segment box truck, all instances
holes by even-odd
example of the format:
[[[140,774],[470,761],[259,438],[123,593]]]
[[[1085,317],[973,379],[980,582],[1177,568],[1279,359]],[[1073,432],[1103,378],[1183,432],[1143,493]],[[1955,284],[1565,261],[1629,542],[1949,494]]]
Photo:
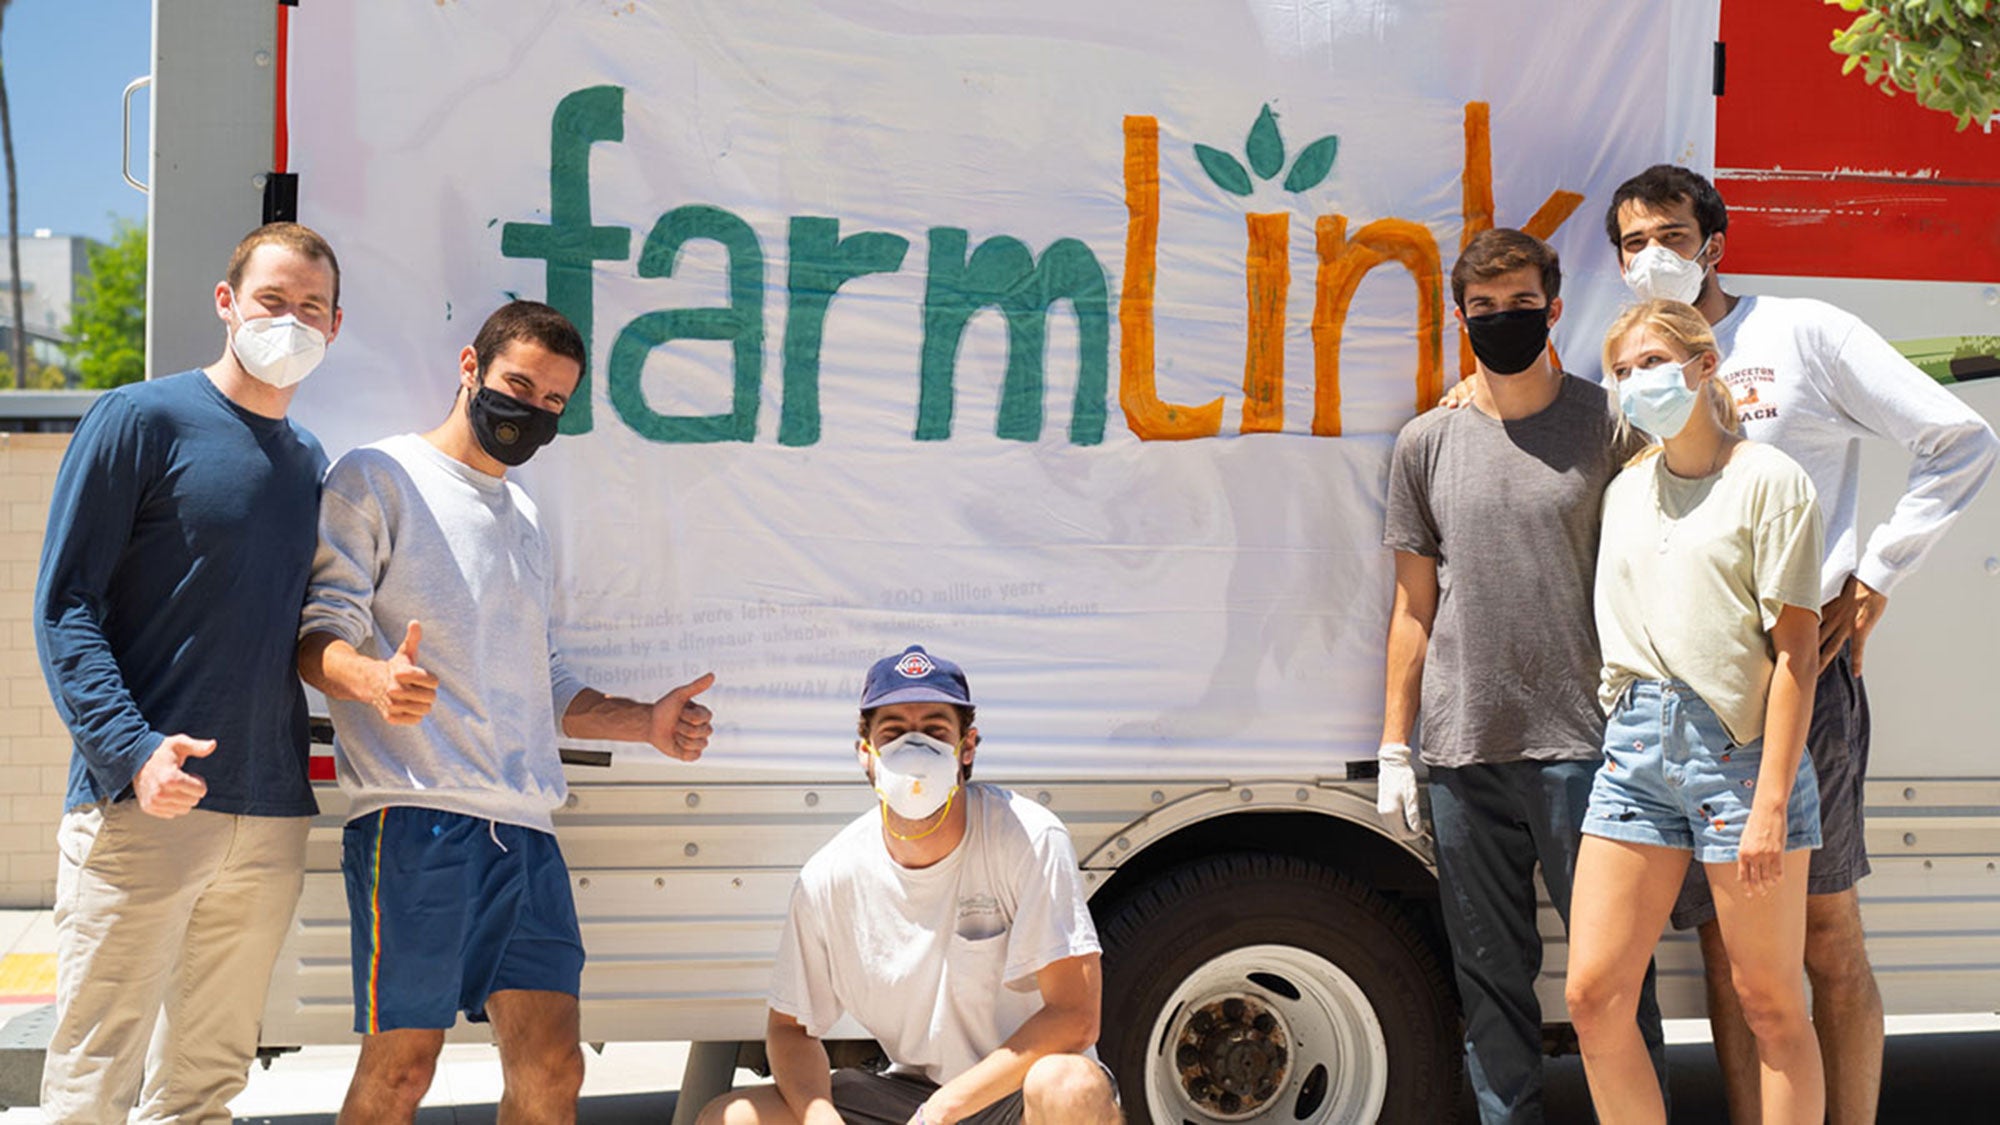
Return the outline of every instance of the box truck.
[[[1104,1050],[1133,1118],[1167,1122],[1432,1120],[1458,1084],[1460,1028],[1428,850],[1385,830],[1371,792],[1391,573],[1379,541],[1386,463],[1395,431],[1472,367],[1442,280],[1466,237],[1492,225],[1525,227],[1560,250],[1567,310],[1554,343],[1569,370],[1594,375],[1601,331],[1626,298],[1600,219],[1618,181],[1662,159],[1714,173],[1733,209],[1726,274],[1734,291],[1821,295],[1862,315],[1990,419],[1999,418],[2000,152],[1992,135],[1843,79],[1824,39],[1839,12],[1729,0],[1653,5],[1391,0],[1354,4],[1022,0],[1005,6],[861,0],[817,4],[174,0],[156,5],[149,162],[148,370],[162,375],[208,361],[218,346],[209,294],[231,245],[262,219],[295,217],[327,234],[343,260],[345,329],[293,410],[334,452],[435,423],[451,405],[458,349],[507,297],[547,299],[583,328],[592,357],[559,441],[519,474],[554,529],[565,652],[590,682],[641,697],[713,669],[719,734],[699,765],[587,744],[565,747],[571,795],[557,816],[590,956],[582,987],[587,1039],[696,1041],[683,1098],[690,1110],[756,1048],[778,927],[799,864],[874,800],[851,756],[858,678],[871,660],[919,641],[968,667],[985,735],[978,772],[1047,804],[1071,829],[1105,946]],[[1876,717],[1862,909],[1891,1013],[2000,1010],[2000,692],[2000,499],[1986,496],[1894,599],[1866,665]],[[340,794],[324,785],[303,901],[270,993],[267,1047],[349,1041],[348,919],[339,870]],[[1670,1017],[1701,1013],[1698,951],[1674,934],[1660,947],[1661,999]],[[1900,492],[1907,455],[1870,446],[1863,519],[1877,520]],[[1561,1040],[1563,929],[1545,909],[1544,1017]]]

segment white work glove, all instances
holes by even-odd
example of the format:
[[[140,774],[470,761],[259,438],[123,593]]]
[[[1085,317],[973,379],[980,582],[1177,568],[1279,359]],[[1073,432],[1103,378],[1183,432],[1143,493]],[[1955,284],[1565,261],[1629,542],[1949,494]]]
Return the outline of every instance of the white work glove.
[[[1377,811],[1395,832],[1412,836],[1421,835],[1423,831],[1415,773],[1411,761],[1411,748],[1403,743],[1385,743],[1378,749],[1378,792]]]

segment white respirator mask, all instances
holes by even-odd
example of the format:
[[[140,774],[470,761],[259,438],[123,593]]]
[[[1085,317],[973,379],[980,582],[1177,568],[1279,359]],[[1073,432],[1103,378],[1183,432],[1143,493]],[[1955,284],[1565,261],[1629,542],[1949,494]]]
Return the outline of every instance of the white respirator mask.
[[[298,384],[319,365],[325,355],[326,337],[321,331],[289,314],[276,317],[253,317],[243,319],[230,338],[240,365],[253,377],[275,388],[282,389]]]
[[[887,808],[906,820],[919,821],[927,819],[945,807],[958,789],[959,767],[956,747],[921,732],[911,731],[878,748],[870,747],[877,760],[874,781],[875,792]]]
[[[1634,255],[1624,274],[1624,281],[1637,298],[1644,300],[1660,299],[1692,304],[1699,296],[1707,270],[1701,260],[1710,243],[1706,239],[1693,258],[1685,258],[1663,246],[1654,243]]]

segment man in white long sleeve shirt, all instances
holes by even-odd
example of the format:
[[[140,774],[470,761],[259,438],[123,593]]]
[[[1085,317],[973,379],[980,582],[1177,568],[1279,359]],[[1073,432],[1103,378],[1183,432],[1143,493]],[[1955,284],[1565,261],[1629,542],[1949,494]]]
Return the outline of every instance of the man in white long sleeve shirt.
[[[1806,960],[1828,1085],[1828,1119],[1838,1125],[1874,1121],[1881,1071],[1884,1011],[1865,949],[1855,884],[1869,871],[1861,821],[1870,724],[1861,673],[1865,646],[1896,585],[1910,574],[1982,487],[2000,454],[2000,442],[1979,415],[1917,368],[1856,316],[1818,300],[1731,295],[1715,273],[1725,249],[1728,212],[1712,183],[1685,168],[1660,164],[1620,185],[1607,212],[1606,226],[1630,286],[1640,295],[1691,302],[1713,326],[1724,357],[1720,372],[1736,397],[1745,436],[1777,447],[1806,469],[1820,498],[1826,530],[1822,569],[1821,664],[1808,745],[1819,779],[1825,846],[1813,853],[1809,878]],[[1756,1051],[1729,978],[1711,897],[1697,864],[1674,914],[1675,926],[1699,925],[1715,1039],[1735,1120],[1758,1118]],[[1887,521],[1864,536],[1856,521],[1860,438],[1891,440],[1914,455],[1906,489]]]
[[[505,473],[555,436],[560,412],[581,379],[584,343],[570,322],[550,306],[517,300],[494,313],[460,357],[459,390],[448,419],[430,433],[403,435],[352,451],[331,467],[324,485],[317,549],[300,628],[299,672],[330,698],[339,779],[350,804],[342,857],[350,907],[356,1030],[365,1036],[341,1121],[412,1121],[447,1031],[460,1013],[492,1022],[503,1068],[502,1120],[573,1121],[582,1076],[577,997],[584,957],[567,870],[553,834],[551,814],[567,797],[557,736],[645,742],[682,761],[699,757],[709,738],[711,715],[694,697],[713,683],[707,675],[648,704],[594,692],[568,671],[550,636],[554,569],[536,507]]]

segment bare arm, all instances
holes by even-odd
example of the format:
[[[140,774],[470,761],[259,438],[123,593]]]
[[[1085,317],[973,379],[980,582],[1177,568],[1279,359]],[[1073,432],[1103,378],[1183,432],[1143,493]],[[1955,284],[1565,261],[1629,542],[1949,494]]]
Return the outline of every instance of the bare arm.
[[[1838,656],[1843,647],[1850,645],[1851,662],[1855,676],[1862,675],[1866,642],[1886,610],[1889,595],[1870,586],[1854,575],[1848,576],[1839,595],[1821,607],[1818,625],[1819,649],[1819,670],[1823,673]]]
[[[1037,1060],[1049,1055],[1079,1053],[1094,1045],[1098,1037],[1102,979],[1099,954],[1092,953],[1054,961],[1035,975],[1044,1006],[1020,1026],[998,1049],[938,1089],[922,1109],[925,1125],[949,1125],[1022,1088],[1028,1072]]]
[[[1739,852],[1739,874],[1750,893],[1759,894],[1773,886],[1781,873],[1781,861],[1787,835],[1786,809],[1806,742],[1819,666],[1817,613],[1813,610],[1787,604],[1770,632],[1777,660],[1768,692],[1762,756],[1750,817]]]
[[[841,1125],[842,1119],[831,1102],[830,1060],[821,1042],[807,1033],[805,1027],[789,1015],[771,1009],[767,1015],[766,1049],[772,1076],[782,1098],[800,1125]]]
[[[1407,743],[1418,713],[1425,657],[1439,598],[1437,562],[1434,558],[1398,550],[1395,554],[1395,594],[1386,646],[1386,695],[1382,740],[1383,744]]]
[[[412,725],[421,721],[435,702],[438,679],[416,664],[422,626],[413,621],[408,625],[404,641],[388,661],[361,655],[350,643],[327,632],[311,632],[298,643],[297,656],[300,677],[333,700],[365,702],[375,707],[390,724]]]
[[[712,712],[693,698],[713,685],[713,672],[674,689],[650,704],[585,688],[574,696],[561,720],[562,733],[574,738],[648,743],[664,753],[686,762],[699,759],[712,733]]]

